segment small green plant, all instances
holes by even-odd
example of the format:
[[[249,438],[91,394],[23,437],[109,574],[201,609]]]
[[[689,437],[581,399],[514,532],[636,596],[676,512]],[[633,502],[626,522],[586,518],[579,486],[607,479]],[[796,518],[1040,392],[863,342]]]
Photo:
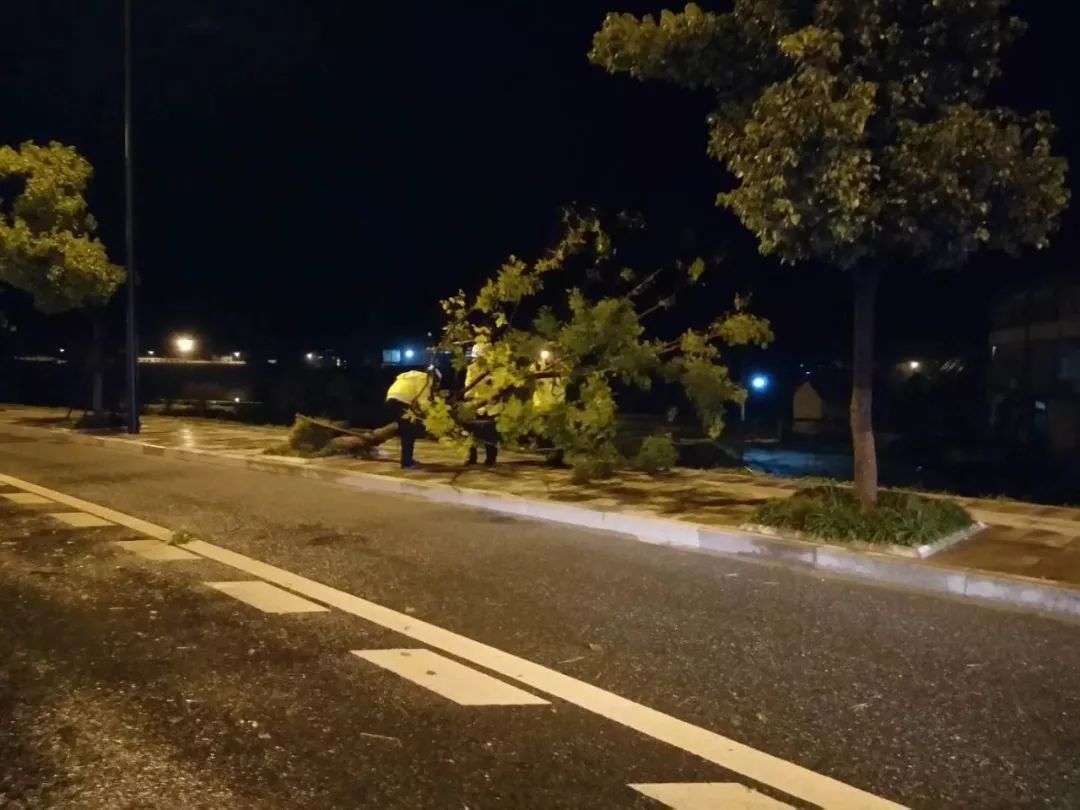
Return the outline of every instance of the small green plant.
[[[611,478],[619,467],[621,463],[621,457],[611,448],[601,447],[591,452],[582,452],[571,455],[567,460],[571,468],[571,479],[574,484],[585,484],[595,480]]]
[[[821,539],[887,545],[917,546],[930,543],[971,526],[973,521],[968,512],[952,501],[921,496],[910,492],[881,491],[877,507],[864,508],[850,489],[836,486],[822,486],[804,489],[788,498],[768,501],[756,510],[752,522],[770,527],[797,531]]]
[[[678,455],[671,436],[668,434],[659,436],[647,436],[643,441],[634,460],[634,467],[641,471],[654,475],[670,471],[677,463]]]
[[[191,531],[186,529],[178,529],[173,532],[167,543],[174,546],[182,545],[200,540],[198,536]]]

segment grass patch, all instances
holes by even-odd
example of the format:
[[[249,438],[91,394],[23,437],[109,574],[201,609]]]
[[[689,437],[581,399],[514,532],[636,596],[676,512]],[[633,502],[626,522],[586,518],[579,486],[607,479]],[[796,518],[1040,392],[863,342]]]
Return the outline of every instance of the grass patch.
[[[862,510],[851,490],[835,486],[805,488],[788,498],[768,501],[755,512],[752,522],[773,528],[797,531],[816,538],[831,541],[859,542],[884,545],[917,546],[934,542],[971,526],[973,521],[967,511],[957,504],[947,500],[925,497],[914,493],[886,490],[880,491],[877,508]]]

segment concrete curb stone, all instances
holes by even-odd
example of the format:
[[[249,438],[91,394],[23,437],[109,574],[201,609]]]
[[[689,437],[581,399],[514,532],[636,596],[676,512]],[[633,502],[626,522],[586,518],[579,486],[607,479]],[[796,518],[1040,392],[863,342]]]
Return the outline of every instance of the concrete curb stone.
[[[916,547],[912,547],[893,544],[888,545],[854,542],[843,548],[873,553],[885,553],[891,557],[901,557],[911,559],[927,559],[933,555],[968,539],[987,528],[986,524],[976,521],[968,527],[950,534],[934,542]],[[823,542],[806,533],[793,530],[785,532],[771,526],[749,523],[743,523],[739,528],[745,531],[764,536],[797,540],[819,545]]]
[[[749,559],[763,560],[869,581],[880,582],[987,603],[1006,604],[1053,614],[1080,617],[1080,590],[1031,578],[936,565],[921,560],[748,531],[744,528],[704,525],[630,512],[597,509],[494,492],[319,466],[302,459],[268,456],[257,458],[191,448],[173,448],[132,440],[82,434],[71,431],[3,424],[0,431],[39,438],[44,435],[73,443],[105,447],[122,451],[314,479],[356,490],[418,497],[426,500],[627,535],[644,542]]]

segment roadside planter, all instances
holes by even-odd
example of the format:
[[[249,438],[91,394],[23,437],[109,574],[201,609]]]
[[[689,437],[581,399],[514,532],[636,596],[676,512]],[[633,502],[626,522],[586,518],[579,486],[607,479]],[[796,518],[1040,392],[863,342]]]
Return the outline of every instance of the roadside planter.
[[[926,497],[915,493],[884,490],[880,492],[877,508],[863,509],[850,489],[837,486],[819,486],[803,489],[787,498],[771,500],[762,505],[743,529],[765,535],[886,553],[903,557],[925,559],[978,533],[986,526],[974,520],[964,508],[947,499]]]

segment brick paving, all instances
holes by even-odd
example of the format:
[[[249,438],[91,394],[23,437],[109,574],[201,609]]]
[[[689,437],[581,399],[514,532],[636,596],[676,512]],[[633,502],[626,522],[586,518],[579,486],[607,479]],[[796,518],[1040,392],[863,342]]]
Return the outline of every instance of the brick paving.
[[[340,470],[365,472],[568,503],[588,507],[621,510],[719,526],[736,526],[746,522],[758,504],[771,497],[781,497],[799,489],[798,481],[749,474],[683,469],[655,478],[638,473],[626,472],[611,480],[582,485],[572,483],[567,471],[546,466],[540,458],[525,453],[501,452],[498,468],[466,467],[458,454],[433,442],[418,442],[417,456],[423,463],[422,469],[403,473],[397,465],[398,446],[393,440],[379,448],[374,460],[334,458],[303,462]],[[935,564],[1020,575],[1080,586],[1080,510],[1013,501],[964,498],[957,499],[989,526],[970,540],[933,556]],[[287,428],[244,425],[215,420],[148,415],[143,420],[143,434],[130,440],[166,447],[207,451],[242,457],[259,457],[286,440]],[[8,406],[0,408],[0,422],[62,429],[70,425],[63,420],[65,410]]]

